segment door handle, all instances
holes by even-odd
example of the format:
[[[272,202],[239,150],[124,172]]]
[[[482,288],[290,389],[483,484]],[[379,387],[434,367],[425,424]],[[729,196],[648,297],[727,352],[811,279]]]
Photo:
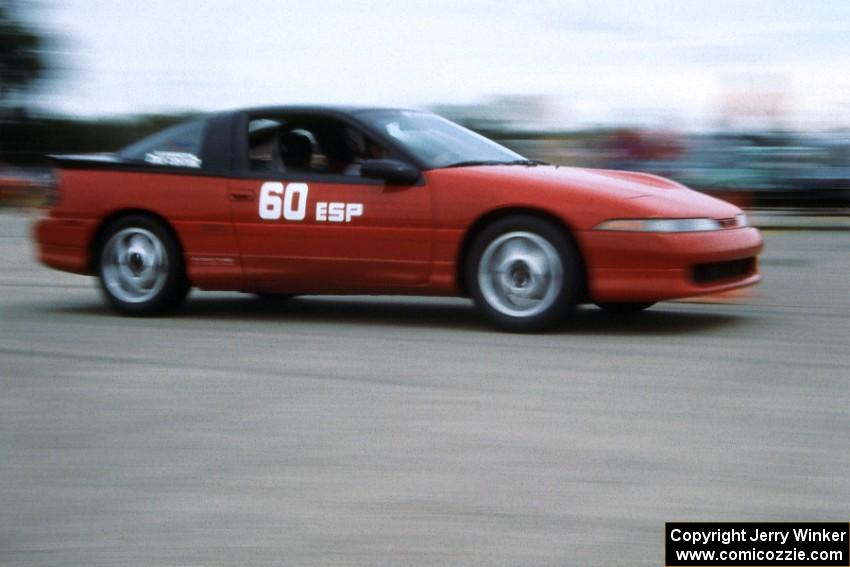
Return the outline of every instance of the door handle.
[[[230,199],[233,201],[238,201],[242,202],[253,201],[255,197],[254,193],[250,191],[230,191]]]

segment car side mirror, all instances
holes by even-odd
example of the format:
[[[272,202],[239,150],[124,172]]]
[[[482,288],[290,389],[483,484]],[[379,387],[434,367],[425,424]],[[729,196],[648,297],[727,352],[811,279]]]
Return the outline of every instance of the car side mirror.
[[[415,184],[420,178],[420,171],[414,167],[406,163],[397,160],[387,159],[370,159],[362,163],[360,172],[362,177],[385,180],[387,182],[392,184],[409,185]]]

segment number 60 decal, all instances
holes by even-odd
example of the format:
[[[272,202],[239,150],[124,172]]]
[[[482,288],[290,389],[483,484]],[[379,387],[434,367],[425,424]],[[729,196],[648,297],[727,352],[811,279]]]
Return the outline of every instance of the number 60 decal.
[[[259,217],[265,220],[276,220],[281,218],[281,212],[284,219],[295,221],[303,221],[306,215],[307,199],[309,189],[306,183],[290,183],[286,187],[280,182],[266,182],[261,186],[259,204]]]
[[[280,182],[266,182],[261,186],[259,204],[259,215],[262,220],[279,220],[282,216],[285,220],[294,221],[301,221],[305,219],[307,207],[308,185],[304,183],[290,183],[284,189],[284,184]],[[362,216],[364,211],[364,203],[342,202],[321,202],[315,204],[315,222],[348,223],[354,218]]]

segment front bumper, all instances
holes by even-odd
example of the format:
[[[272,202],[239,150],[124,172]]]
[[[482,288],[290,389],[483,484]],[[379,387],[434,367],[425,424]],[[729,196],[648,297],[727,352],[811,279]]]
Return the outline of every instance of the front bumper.
[[[718,292],[756,284],[760,279],[756,257],[763,248],[763,241],[757,229],[749,227],[706,232],[680,233],[617,232],[609,231],[583,231],[579,236],[587,271],[589,300],[597,302],[654,301],[681,298]]]

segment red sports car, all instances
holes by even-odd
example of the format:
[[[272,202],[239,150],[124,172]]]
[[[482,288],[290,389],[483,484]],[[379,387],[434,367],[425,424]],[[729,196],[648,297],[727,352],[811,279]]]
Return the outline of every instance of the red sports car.
[[[577,304],[591,302],[611,311],[638,311],[662,300],[698,295],[755,284],[759,279],[756,258],[763,240],[738,207],[690,190],[675,182],[648,174],[554,166],[531,160],[436,115],[424,111],[344,107],[268,107],[218,113],[174,126],[110,155],[55,156],[57,171],[52,208],[34,229],[41,261],[49,266],[74,273],[97,275],[108,302],[124,314],[154,314],[176,309],[192,285],[207,290],[237,290],[274,298],[298,294],[391,294],[472,296],[485,316],[504,329],[519,331],[543,329],[567,317]]]

